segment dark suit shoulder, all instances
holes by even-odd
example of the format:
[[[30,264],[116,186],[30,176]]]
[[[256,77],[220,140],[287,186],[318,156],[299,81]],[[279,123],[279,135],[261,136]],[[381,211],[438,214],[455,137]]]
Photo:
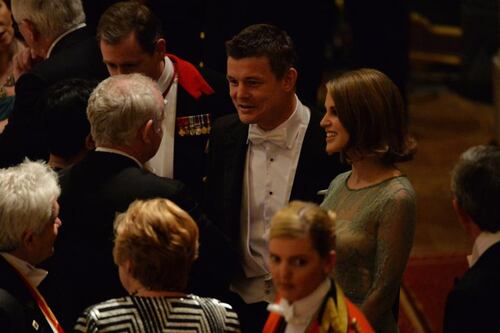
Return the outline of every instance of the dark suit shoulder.
[[[120,181],[127,182],[130,189],[139,192],[148,193],[148,196],[158,195],[159,196],[174,196],[186,193],[186,186],[180,181],[173,179],[158,176],[146,170],[133,167],[125,169],[117,176],[117,180]]]
[[[5,333],[43,332],[42,333],[51,331],[46,321],[29,291],[12,267],[4,258],[0,256],[0,332]],[[39,326],[37,331],[32,324],[35,321]]]
[[[82,35],[82,39],[68,47],[62,49],[37,65],[33,68],[32,73],[41,77],[48,82],[49,85],[66,78],[75,78],[94,79],[101,80],[105,78],[109,75],[103,62],[99,47],[95,39],[90,36],[86,37]]]
[[[500,285],[497,286],[498,281],[500,281],[500,242],[498,242],[485,251],[478,260],[464,275],[458,282],[454,289],[464,291],[469,289],[478,292],[482,290],[486,291],[489,287],[491,292],[495,292],[500,296]]]
[[[492,301],[500,298],[500,286],[498,282],[500,278],[500,242],[488,249],[479,259],[464,275],[456,284],[447,297],[445,310],[444,323],[444,333],[459,332],[483,332],[496,330],[496,322],[492,320],[498,311],[495,306],[492,306]]]
[[[24,307],[20,304],[18,300],[6,290],[0,288],[0,327],[2,328],[2,332],[10,333],[19,332],[26,332],[24,325],[26,321],[24,317]]]
[[[189,212],[197,209],[198,205],[183,182],[168,178],[160,177],[140,167],[130,158],[116,154],[101,152],[90,152],[83,161],[62,173],[60,180],[62,191],[61,204],[70,201],[72,206],[81,206],[81,202],[87,202],[92,205],[98,204],[99,209],[108,209],[124,212],[132,202],[137,199],[144,200],[156,198],[167,198]]]

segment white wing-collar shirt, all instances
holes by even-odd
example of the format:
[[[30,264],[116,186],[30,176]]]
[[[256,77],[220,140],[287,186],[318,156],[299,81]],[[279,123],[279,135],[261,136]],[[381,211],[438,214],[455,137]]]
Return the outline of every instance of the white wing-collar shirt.
[[[288,300],[281,298],[279,303],[275,304],[270,304],[267,309],[271,312],[275,312],[281,315],[287,323],[284,333],[304,333],[310,324],[314,316],[319,309],[324,299],[331,287],[331,282],[329,278],[327,278],[310,294],[303,298],[290,304]]]
[[[242,265],[245,275],[232,281],[231,289],[237,293],[248,303],[263,301],[273,302],[275,296],[269,272],[269,259],[268,244],[270,221],[274,214],[288,203],[290,196],[304,138],[310,119],[310,111],[295,95],[295,109],[289,118],[277,127],[269,131],[264,131],[255,124],[249,126],[248,146],[244,173],[241,218],[241,242],[243,257]]]

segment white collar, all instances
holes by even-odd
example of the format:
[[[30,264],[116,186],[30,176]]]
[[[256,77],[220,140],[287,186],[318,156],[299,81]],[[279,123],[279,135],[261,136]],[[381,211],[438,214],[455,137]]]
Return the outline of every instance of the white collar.
[[[173,79],[174,71],[174,66],[172,61],[166,56],[165,55],[164,60],[165,66],[157,82],[159,86],[161,92],[165,95],[167,89],[170,86]]]
[[[49,48],[48,53],[47,51],[46,59],[50,57],[51,54],[53,49],[58,42],[64,37],[72,32],[77,30],[86,26],[85,22],[80,24],[68,30],[62,34],[57,38],[54,41]]]
[[[136,162],[139,167],[143,169],[143,165],[134,157],[122,151],[115,149],[107,147],[96,147],[95,151],[103,152],[112,153],[124,156],[129,158]]]
[[[15,256],[5,252],[0,252],[0,255],[3,256],[6,261],[10,264],[21,274],[22,274],[31,285],[36,288],[44,279],[48,273],[46,270],[40,269],[35,267],[29,263]]]
[[[327,277],[311,294],[291,304],[285,299],[281,298],[279,304],[271,304],[267,307],[268,311],[276,312],[283,316],[288,323],[299,325],[304,325],[310,322],[313,316],[318,310],[324,298],[331,288],[331,280]]]
[[[296,106],[293,112],[289,118],[275,128],[266,132],[269,134],[276,132],[284,131],[286,134],[286,147],[290,150],[292,148],[296,138],[299,133],[299,129],[303,127],[307,128],[310,116],[309,112],[307,112],[307,108],[302,104],[296,95],[295,96]],[[256,124],[249,124],[249,133],[252,127],[256,127],[260,131],[265,131]],[[248,144],[248,138],[247,141]]]
[[[484,231],[479,234],[474,243],[471,255],[467,256],[468,263],[471,268],[479,259],[481,255],[488,250],[491,246],[500,241],[500,231],[493,233]]]

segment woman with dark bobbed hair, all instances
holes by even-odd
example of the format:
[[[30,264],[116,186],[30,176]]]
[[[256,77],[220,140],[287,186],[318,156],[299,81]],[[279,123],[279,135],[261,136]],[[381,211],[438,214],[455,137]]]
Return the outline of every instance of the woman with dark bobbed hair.
[[[417,144],[407,133],[407,115],[400,92],[391,80],[381,72],[371,69],[361,69],[346,73],[328,82],[325,103],[326,112],[320,124],[326,130],[326,151],[330,154],[337,152],[351,165],[352,170],[337,176],[331,183],[321,207],[337,213],[337,263],[334,269],[334,277],[351,300],[359,305],[377,332],[385,333],[398,331],[396,318],[391,310],[398,297],[400,284],[412,245],[416,219],[415,194],[412,185],[397,167],[395,163],[411,160]]]
[[[126,212],[118,215],[115,221],[115,243],[113,251],[114,259],[119,268],[120,281],[130,296],[110,300],[90,307],[81,315],[74,328],[78,332],[133,332],[138,333],[175,332],[182,331],[211,333],[240,332],[238,317],[229,305],[212,298],[206,298],[185,294],[185,290],[191,265],[198,255],[198,227],[191,217],[174,203],[166,199],[154,199],[145,201],[138,200],[132,203]]]

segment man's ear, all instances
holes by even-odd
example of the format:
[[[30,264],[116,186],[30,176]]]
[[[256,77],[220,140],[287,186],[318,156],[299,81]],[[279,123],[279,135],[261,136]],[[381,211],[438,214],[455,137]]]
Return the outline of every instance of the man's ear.
[[[283,78],[283,85],[285,90],[287,91],[291,91],[295,89],[298,76],[298,71],[294,68],[292,67],[288,69]]]
[[[166,43],[165,39],[161,38],[160,38],[156,41],[155,46],[155,50],[154,52],[163,59],[165,55],[166,51]]]
[[[454,210],[455,211],[459,221],[462,225],[467,233],[469,234],[472,239],[474,239],[478,236],[481,231],[479,228],[474,222],[471,216],[461,207],[456,198],[452,199],[452,203]]]
[[[22,235],[22,247],[26,249],[29,249],[33,247],[35,240],[35,236],[32,230],[25,230]]]
[[[329,253],[325,259],[324,273],[327,275],[328,275],[332,272],[336,262],[336,252],[333,250],[329,252]]]
[[[145,125],[140,128],[140,136],[142,141],[146,143],[151,143],[152,141],[151,136],[154,135],[155,128],[154,127],[153,120],[151,119],[145,123]]]
[[[453,198],[452,203],[454,210],[460,222],[465,225],[466,224],[471,223],[471,219],[470,217],[463,209],[459,204],[457,199],[455,198]]]

